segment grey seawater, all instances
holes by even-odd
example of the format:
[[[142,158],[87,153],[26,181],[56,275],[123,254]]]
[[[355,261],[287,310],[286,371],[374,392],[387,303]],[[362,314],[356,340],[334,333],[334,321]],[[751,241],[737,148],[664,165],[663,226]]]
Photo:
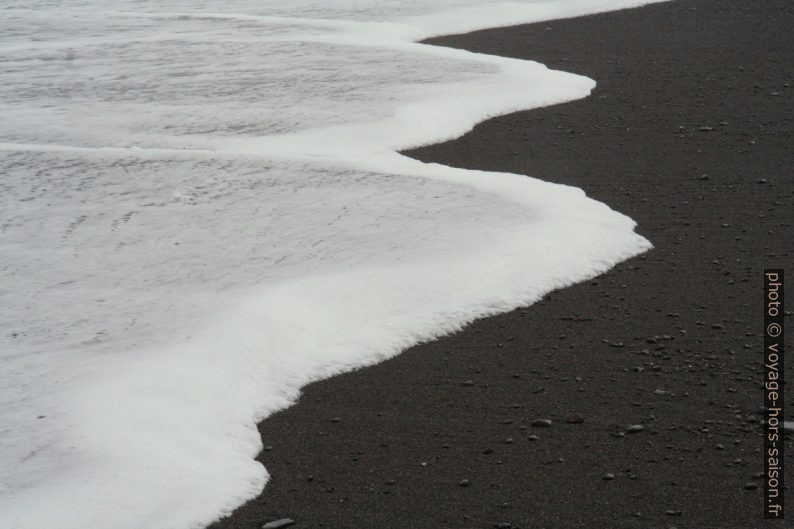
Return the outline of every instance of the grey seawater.
[[[536,65],[413,44],[419,36],[489,23],[480,16],[486,7],[500,25],[519,9],[522,20],[597,10],[631,2],[550,0],[494,6],[483,1],[135,1],[69,1],[0,6],[0,363],[0,526],[17,528],[196,527],[210,522],[260,491],[268,475],[252,458],[260,448],[254,422],[295,400],[302,384],[381,360],[412,344],[451,330],[476,317],[532,301],[544,292],[589,277],[648,247],[629,219],[571,189],[512,175],[492,175],[421,164],[397,156],[395,148],[457,135],[489,115],[586,96],[593,82]]]

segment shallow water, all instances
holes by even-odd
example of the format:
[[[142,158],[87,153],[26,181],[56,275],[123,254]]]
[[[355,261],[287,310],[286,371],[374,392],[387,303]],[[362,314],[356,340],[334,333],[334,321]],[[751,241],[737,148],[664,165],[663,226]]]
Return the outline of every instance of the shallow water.
[[[305,383],[390,357],[411,345],[456,329],[475,318],[536,301],[543,293],[590,277],[649,247],[629,219],[573,189],[521,176],[454,169],[401,157],[396,150],[456,137],[487,117],[587,96],[594,82],[533,63],[415,44],[431,35],[568,16],[647,3],[622,0],[571,0],[501,4],[478,1],[189,2],[148,0],[107,3],[71,1],[65,3],[33,2],[23,8],[0,6],[0,311],[0,526],[18,528],[185,528],[206,525],[261,491],[268,474],[253,458],[260,448],[255,422],[294,401]]]

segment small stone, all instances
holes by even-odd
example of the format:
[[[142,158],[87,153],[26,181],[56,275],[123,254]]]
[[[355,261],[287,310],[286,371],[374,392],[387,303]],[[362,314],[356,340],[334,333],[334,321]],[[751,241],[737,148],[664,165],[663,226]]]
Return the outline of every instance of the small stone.
[[[552,420],[548,419],[536,419],[531,422],[531,426],[540,427],[548,427],[552,426]]]
[[[513,438],[507,438],[503,441],[504,443],[505,444],[512,444],[514,442]]]
[[[613,473],[607,473],[602,476],[603,481],[604,480],[609,481],[615,479],[615,474]]]
[[[631,425],[626,429],[626,433],[636,433],[640,432],[644,430],[644,426],[640,424],[633,424],[635,425]]]
[[[459,483],[460,486],[463,487],[467,487],[471,485],[470,481],[467,479],[462,479]]]
[[[474,384],[473,380],[466,380],[461,383],[462,386],[466,387],[473,386]]]
[[[747,490],[756,490],[758,487],[757,483],[749,482],[744,485],[744,489]]]
[[[537,441],[541,439],[536,435],[530,435],[528,438],[529,441]]]
[[[511,523],[499,523],[499,524],[494,525],[495,529],[512,529],[512,527],[513,527]]]
[[[262,529],[281,529],[295,524],[294,520],[287,518],[277,520],[273,521],[267,523],[262,526]]]
[[[681,516],[681,514],[682,514],[680,510],[669,509],[665,511],[665,514],[669,516]]]
[[[582,415],[574,412],[575,413],[571,413],[566,416],[566,422],[570,424],[579,424],[584,422],[584,419]]]

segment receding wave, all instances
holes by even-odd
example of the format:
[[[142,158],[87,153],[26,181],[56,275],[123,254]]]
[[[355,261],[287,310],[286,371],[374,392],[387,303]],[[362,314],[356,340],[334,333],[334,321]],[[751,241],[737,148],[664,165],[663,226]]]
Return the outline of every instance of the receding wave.
[[[405,158],[397,150],[456,137],[490,116],[586,97],[595,82],[534,63],[418,44],[431,35],[577,15],[647,3],[639,0],[554,0],[497,4],[475,0],[317,2],[144,0],[108,3],[89,0],[5,7],[0,22],[0,111],[0,362],[0,526],[17,529],[191,528],[208,524],[262,491],[267,471],[253,459],[261,448],[255,422],[295,401],[304,384],[393,356],[411,345],[454,330],[476,318],[534,302],[547,291],[589,278],[648,248],[632,220],[572,188],[517,175],[455,169]]]

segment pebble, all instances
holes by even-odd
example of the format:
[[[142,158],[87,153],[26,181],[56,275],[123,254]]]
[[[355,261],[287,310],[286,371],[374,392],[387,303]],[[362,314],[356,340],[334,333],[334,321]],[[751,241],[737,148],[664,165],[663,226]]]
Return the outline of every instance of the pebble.
[[[459,483],[460,486],[463,487],[467,487],[471,485],[471,482],[467,479],[462,479]]]
[[[552,426],[552,420],[548,419],[536,419],[531,422],[531,426],[540,427],[548,427]]]
[[[566,422],[570,424],[579,424],[584,422],[584,419],[582,415],[578,413],[571,413],[566,416]]]
[[[529,441],[537,441],[541,439],[538,436],[534,435],[530,435],[528,438]]]
[[[615,474],[613,473],[607,473],[603,475],[602,478],[603,479],[607,481],[615,479]]]
[[[756,490],[758,487],[759,486],[755,483],[753,482],[749,482],[744,485],[744,489],[747,490]]]
[[[644,426],[639,424],[633,424],[635,425],[631,425],[627,428],[626,433],[636,433],[640,432],[644,430]]]
[[[499,524],[494,525],[495,529],[512,529],[512,527],[513,527],[511,523],[499,523]]]
[[[262,529],[281,529],[295,524],[294,520],[287,518],[277,520],[273,521],[267,523],[262,526]]]

